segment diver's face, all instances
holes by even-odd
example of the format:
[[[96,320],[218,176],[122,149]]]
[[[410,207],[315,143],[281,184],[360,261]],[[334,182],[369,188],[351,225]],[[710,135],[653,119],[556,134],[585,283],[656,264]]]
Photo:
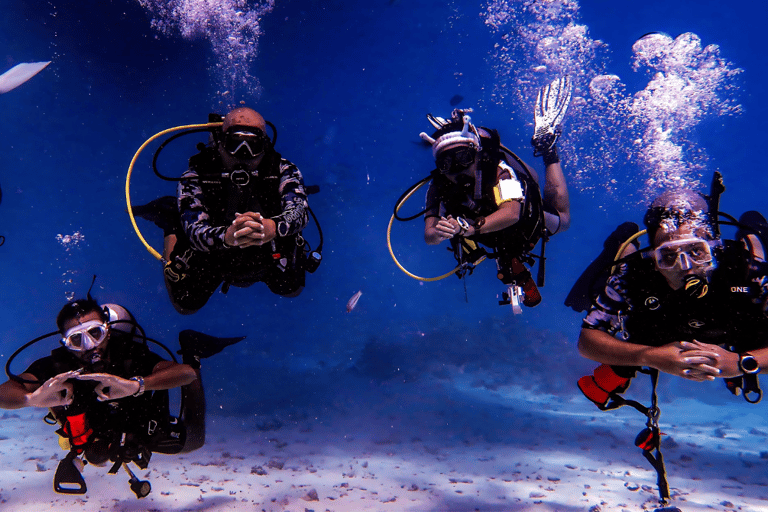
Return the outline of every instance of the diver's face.
[[[110,335],[109,331],[109,327],[107,327],[106,335],[96,346],[87,350],[74,350],[70,348],[70,352],[87,364],[96,364],[104,359]],[[79,317],[67,320],[63,325],[63,329],[65,336],[73,331],[78,331],[78,327],[84,326],[89,323],[104,323],[103,318],[98,312],[93,311]],[[90,339],[89,338],[88,342],[92,344],[94,340]],[[88,336],[82,332],[81,336]]]
[[[230,170],[237,168],[243,168],[249,171],[255,171],[263,159],[266,149],[268,139],[262,130],[258,128],[253,128],[248,131],[244,128],[241,130],[234,128],[225,134],[219,144],[218,149],[225,167]]]
[[[476,162],[477,152],[476,148],[463,143],[458,143],[442,149],[436,156],[436,166],[439,171],[450,178],[456,175],[471,169],[474,170]]]
[[[672,289],[678,290],[682,287],[687,276],[692,275],[703,277],[712,269],[712,254],[705,235],[698,233],[688,225],[683,225],[673,231],[665,232],[659,229],[654,240],[654,260],[656,268],[666,280]]]

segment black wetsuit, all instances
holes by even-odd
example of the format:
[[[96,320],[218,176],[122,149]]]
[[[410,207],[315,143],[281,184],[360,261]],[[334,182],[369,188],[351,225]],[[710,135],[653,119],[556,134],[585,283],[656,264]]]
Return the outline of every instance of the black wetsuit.
[[[768,318],[764,311],[768,265],[755,263],[741,244],[726,240],[723,246],[715,249],[714,254],[717,264],[709,280],[707,293],[699,298],[690,297],[684,290],[673,290],[654,266],[650,258],[643,259],[637,252],[609,278],[605,290],[600,294],[584,320],[583,327],[601,330],[632,343],[649,346],[661,346],[672,342],[696,340],[707,343],[721,345],[742,352],[766,346],[768,335]]]
[[[182,231],[165,270],[165,281],[174,305],[184,312],[193,312],[202,308],[221,283],[244,287],[263,281],[273,293],[286,296],[295,295],[304,287],[305,271],[302,264],[304,244],[301,233],[308,220],[306,195],[302,175],[296,167],[273,150],[268,150],[256,173],[241,171],[233,172],[231,176],[222,176],[223,167],[217,149],[208,147],[190,159],[190,167],[179,184],[178,201]],[[271,243],[244,248],[230,247],[224,243],[225,231],[235,218],[235,213],[256,212],[275,221],[277,236]]]
[[[89,448],[98,446],[99,455],[115,455],[124,432],[132,444],[127,448],[146,449],[152,452],[177,453],[182,449],[185,438],[184,429],[179,420],[170,416],[167,391],[148,391],[137,397],[132,396],[110,401],[98,401],[94,390],[96,382],[73,380],[74,394],[72,405],[52,408],[53,415],[62,426],[61,435],[66,436],[68,418],[84,414],[87,428],[93,430],[81,443],[88,459]],[[104,368],[94,369],[86,366],[64,346],[53,350],[50,355],[33,362],[25,372],[34,376],[38,381],[43,382],[62,373],[83,368],[87,372],[107,373],[128,379],[135,376],[151,375],[156,365],[164,359],[149,350],[144,344],[134,341],[131,335],[112,329],[106,356],[108,361]]]

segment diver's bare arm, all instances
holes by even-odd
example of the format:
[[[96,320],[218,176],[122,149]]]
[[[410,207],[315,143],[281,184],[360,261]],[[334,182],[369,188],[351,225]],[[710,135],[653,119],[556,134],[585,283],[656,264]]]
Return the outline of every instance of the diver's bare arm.
[[[143,377],[144,383],[144,391],[171,389],[191,383],[197,378],[195,371],[188,365],[175,363],[167,361],[162,361],[156,365],[152,374]],[[99,400],[115,400],[134,395],[141,390],[141,384],[136,380],[106,373],[93,373],[89,374],[80,374],[76,378],[80,380],[88,380],[98,382],[95,392]]]
[[[635,344],[619,340],[607,333],[596,329],[582,328],[578,344],[578,348],[581,355],[589,359],[605,364],[619,366],[645,366],[654,368],[669,374],[697,381],[712,380],[718,375],[718,370],[710,365],[717,357],[713,351],[701,350],[694,353],[685,350],[679,342],[670,343],[659,347],[653,347]]]
[[[547,225],[551,232],[561,232],[566,230],[570,225],[570,212],[569,195],[565,178],[560,162],[548,164],[545,171],[544,203],[558,212],[560,220],[554,219],[554,226]]]
[[[498,210],[487,216],[483,225],[479,229],[472,226],[465,236],[472,236],[476,234],[490,233],[504,229],[517,223],[520,219],[521,207],[521,203],[517,201],[508,201],[503,203],[499,206]]]
[[[157,390],[170,389],[188,384],[197,379],[197,375],[194,369],[190,366],[186,364],[175,363],[171,361],[162,361],[155,366],[152,374],[144,377],[145,390]]]
[[[0,408],[7,409],[16,409],[26,407],[37,407],[46,408],[72,404],[72,384],[67,382],[75,376],[77,372],[65,372],[50,379],[41,385],[37,384],[24,384],[13,381],[8,381],[0,386]],[[28,380],[36,380],[36,376],[24,373],[21,377]]]
[[[641,366],[645,363],[644,352],[649,348],[645,346],[632,344],[618,340],[606,332],[596,329],[582,328],[578,342],[578,349],[580,354],[584,357],[600,363],[619,366]]]
[[[0,385],[0,408],[5,409],[19,409],[27,406],[27,396],[29,392],[22,384],[10,380]]]

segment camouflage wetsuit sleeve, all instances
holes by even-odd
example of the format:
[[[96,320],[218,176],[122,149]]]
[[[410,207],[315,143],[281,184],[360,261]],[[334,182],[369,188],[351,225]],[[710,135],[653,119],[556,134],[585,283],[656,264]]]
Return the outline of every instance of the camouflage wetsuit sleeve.
[[[215,226],[211,224],[211,219],[203,191],[199,184],[198,175],[195,170],[189,169],[183,174],[178,186],[177,196],[183,229],[194,249],[207,252],[220,249],[229,249],[223,239],[228,226]],[[281,213],[271,218],[276,222],[277,236],[284,237],[297,233],[305,227],[308,221],[308,205],[302,175],[296,166],[283,158],[280,163],[280,178],[279,191],[281,198]]]
[[[626,312],[630,305],[626,292],[625,282],[628,265],[624,262],[619,268],[606,282],[605,289],[599,294],[583,321],[582,328],[595,329],[603,331],[614,336],[620,333],[623,328],[620,316],[620,312]]]
[[[203,191],[199,184],[198,174],[194,169],[189,169],[182,176],[177,189],[178,205],[183,229],[192,247],[197,250],[206,252],[217,249],[225,249],[229,248],[224,241],[224,235],[228,226],[212,226]]]
[[[308,203],[302,174],[294,164],[285,159],[281,159],[280,166],[280,178],[279,191],[281,198],[281,206],[282,212],[278,215],[271,218],[276,222],[277,237],[283,237],[292,235],[301,231],[306,225],[308,221]]]

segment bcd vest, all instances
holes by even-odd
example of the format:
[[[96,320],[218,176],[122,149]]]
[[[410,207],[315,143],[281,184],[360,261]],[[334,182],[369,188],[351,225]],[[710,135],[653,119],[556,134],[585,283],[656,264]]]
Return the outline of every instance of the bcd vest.
[[[463,174],[459,176],[456,183],[452,182],[444,174],[436,173],[433,179],[438,195],[448,214],[473,220],[490,215],[498,209],[495,202],[493,190],[497,182],[497,167],[502,160],[511,167],[522,186],[524,195],[519,221],[512,226],[493,233],[481,234],[470,238],[489,247],[496,248],[506,247],[506,250],[516,256],[530,252],[544,233],[543,202],[539,187],[525,164],[516,158],[508,159],[500,149],[499,136],[495,129],[481,128],[492,135],[488,137],[481,137],[482,150],[478,167],[481,175],[481,193],[478,199],[474,198],[475,178]]]
[[[256,171],[235,170],[229,173],[223,171],[223,165],[217,150],[212,147],[207,147],[189,159],[189,167],[197,173],[200,186],[206,196],[206,205],[213,225],[228,225],[235,219],[235,213],[250,211],[259,212],[265,217],[273,217],[282,213],[281,198],[279,191],[281,155],[273,150],[268,150]]]
[[[627,296],[632,308],[622,313],[629,342],[649,346],[659,346],[673,342],[694,340],[714,344],[733,344],[740,351],[747,351],[761,346],[768,330],[768,323],[757,305],[753,301],[760,293],[759,285],[750,279],[748,252],[734,241],[726,240],[723,247],[715,249],[714,254],[717,266],[712,272],[705,295],[691,298],[684,290],[672,290],[664,278],[654,267],[652,260],[637,256],[629,260],[625,283]]]

